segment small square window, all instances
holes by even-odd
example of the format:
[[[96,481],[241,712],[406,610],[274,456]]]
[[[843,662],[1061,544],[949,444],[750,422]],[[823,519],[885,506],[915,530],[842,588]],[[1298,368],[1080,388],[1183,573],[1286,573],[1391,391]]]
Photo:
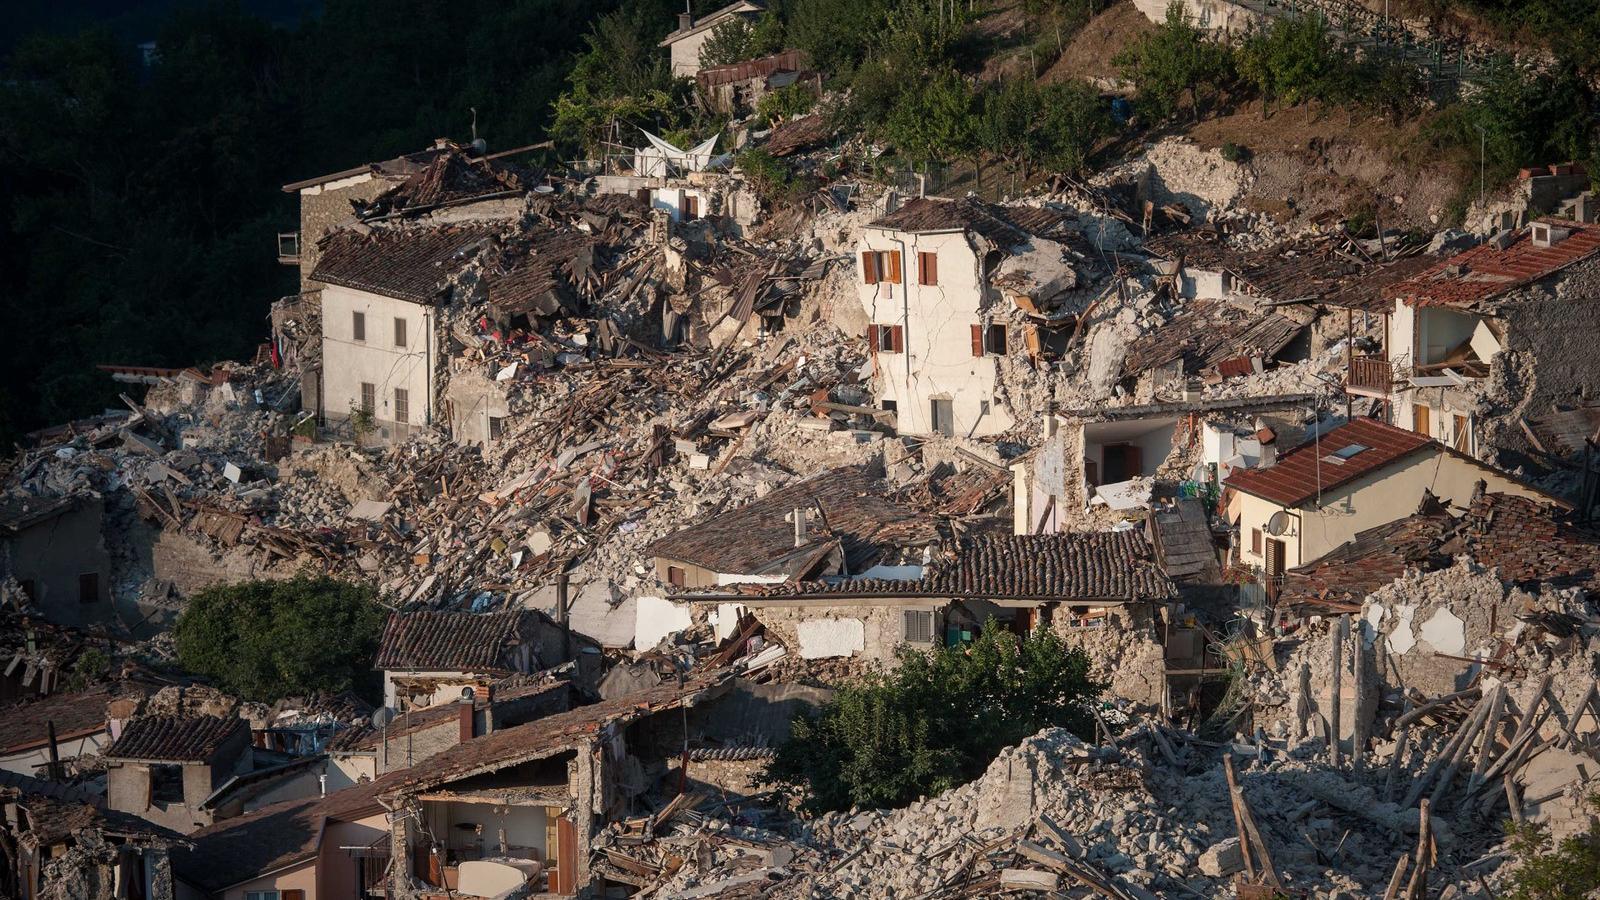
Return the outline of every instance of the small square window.
[[[409,420],[409,399],[408,390],[397,388],[394,392],[394,420],[399,423],[407,423]]]
[[[371,414],[375,412],[376,408],[376,399],[375,384],[363,382],[361,385],[361,410],[366,413]]]
[[[905,610],[903,614],[904,630],[904,640],[908,643],[930,644],[933,640],[933,612],[928,610]]]
[[[897,401],[888,399],[884,399],[880,405],[883,410],[887,412],[897,412]]]
[[[397,348],[403,348],[407,346],[407,320],[403,318],[397,317],[394,320],[394,346]]]
[[[502,417],[491,416],[488,421],[489,429],[489,440],[496,441],[504,437],[506,418]]]
[[[676,587],[684,587],[686,584],[686,575],[685,570],[680,567],[669,565],[667,569],[668,580],[670,584]]]
[[[1260,555],[1263,551],[1263,535],[1261,529],[1252,529],[1251,538],[1251,550],[1253,554]]]
[[[366,341],[365,313],[357,311],[352,313],[352,340],[357,341]]]

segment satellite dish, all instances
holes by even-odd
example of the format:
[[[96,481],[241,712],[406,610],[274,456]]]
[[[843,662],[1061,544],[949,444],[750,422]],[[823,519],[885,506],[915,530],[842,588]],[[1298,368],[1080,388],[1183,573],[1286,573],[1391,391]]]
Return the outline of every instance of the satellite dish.
[[[388,706],[377,709],[371,714],[371,722],[374,728],[383,729],[395,719],[396,715],[396,711]]]
[[[1266,532],[1273,536],[1281,536],[1287,531],[1288,525],[1288,519],[1284,511],[1279,510],[1272,515],[1267,522],[1265,526]]]

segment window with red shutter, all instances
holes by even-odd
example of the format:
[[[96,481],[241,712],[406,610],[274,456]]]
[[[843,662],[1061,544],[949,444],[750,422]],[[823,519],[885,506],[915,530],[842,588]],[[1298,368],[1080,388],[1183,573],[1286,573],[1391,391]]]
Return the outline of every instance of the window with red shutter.
[[[937,254],[932,252],[918,252],[919,285],[930,286],[937,286]]]
[[[971,332],[971,352],[974,357],[982,357],[984,354],[984,333],[983,326],[978,324],[974,324],[970,326]]]
[[[888,258],[888,270],[889,276],[887,280],[895,284],[902,284],[901,254],[897,252],[892,252],[885,254]]]
[[[891,326],[890,333],[893,353],[904,353],[903,327],[898,326]]]
[[[878,253],[864,250],[861,254],[861,266],[863,277],[863,282],[867,284],[876,284],[881,280],[878,265]]]
[[[870,323],[867,327],[867,337],[869,346],[873,351],[877,351],[881,350],[880,341],[880,326]]]

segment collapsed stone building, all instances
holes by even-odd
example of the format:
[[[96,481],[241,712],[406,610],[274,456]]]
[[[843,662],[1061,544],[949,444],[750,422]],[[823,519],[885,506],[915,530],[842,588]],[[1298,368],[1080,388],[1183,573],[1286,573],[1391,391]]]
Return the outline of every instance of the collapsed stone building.
[[[123,682],[60,690],[65,663],[28,638],[5,667],[4,696],[34,698],[1,733],[6,769],[105,788],[105,806],[189,832],[173,863],[180,893],[216,897],[476,894],[538,889],[560,895],[960,896],[988,890],[1094,890],[1104,896],[1290,889],[1325,895],[1380,895],[1397,866],[1470,885],[1474,862],[1500,850],[1486,821],[1519,816],[1577,832],[1594,735],[1583,452],[1596,421],[1576,356],[1587,263],[1584,218],[1538,221],[1457,256],[1458,242],[1271,234],[1218,211],[1131,200],[1142,187],[1073,185],[1019,204],[902,196],[857,183],[765,220],[738,174],[711,166],[708,145],[689,151],[649,143],[634,174],[544,178],[480,149],[450,146],[300,184],[302,292],[275,306],[271,339],[256,359],[193,371],[108,364],[107,377],[147,389],[122,412],[42,432],[3,473],[14,540],[63,509],[100,511],[46,590],[9,561],[6,601],[35,618],[155,633],[204,585],[315,570],[374,583],[393,612],[378,660],[391,713],[142,707]],[[1021,633],[1048,627],[1086,650],[1109,687],[1093,744],[1053,729],[1002,755],[979,782],[902,810],[798,820],[772,805],[760,770],[791,716],[825,699],[827,687],[908,650],[959,647],[991,619]],[[1381,397],[1361,386],[1374,353],[1395,364],[1407,311],[1445,356],[1390,378]],[[779,127],[766,146],[798,156],[833,137],[820,116]],[[1428,290],[1472,293],[1472,327],[1434,327]],[[58,608],[92,571],[110,609]],[[1530,533],[1546,555],[1519,559],[1509,548]],[[1439,844],[1412,855],[1420,831]]]

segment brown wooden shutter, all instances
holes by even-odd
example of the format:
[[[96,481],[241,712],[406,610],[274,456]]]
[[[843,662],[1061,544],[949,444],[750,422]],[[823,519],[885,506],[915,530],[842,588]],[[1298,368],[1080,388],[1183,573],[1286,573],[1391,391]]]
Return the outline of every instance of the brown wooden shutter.
[[[888,279],[891,283],[898,284],[902,284],[902,273],[901,254],[898,252],[888,252],[889,270],[889,275]]]
[[[891,340],[892,352],[897,353],[904,353],[903,329],[902,326],[891,326],[890,336]]]
[[[877,352],[881,349],[880,338],[880,326],[870,323],[867,327],[867,337],[871,352]]]
[[[981,358],[984,354],[983,333],[983,326],[979,324],[970,325],[971,331],[971,342],[972,356]]]
[[[938,284],[937,277],[937,254],[930,252],[918,253],[919,263],[919,283],[928,286],[934,286]]]
[[[302,889],[287,889],[280,892],[281,900],[305,900],[305,891]]]
[[[880,280],[880,275],[877,264],[877,254],[870,251],[863,251],[861,255],[861,265],[864,284],[877,284]]]

